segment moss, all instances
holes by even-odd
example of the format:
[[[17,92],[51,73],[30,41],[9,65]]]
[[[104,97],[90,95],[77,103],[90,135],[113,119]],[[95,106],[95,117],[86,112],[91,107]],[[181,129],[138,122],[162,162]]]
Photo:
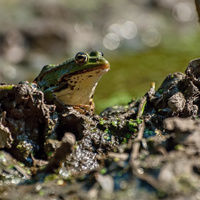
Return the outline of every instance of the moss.
[[[113,121],[111,122],[112,126],[117,127],[117,123],[118,125],[117,121]]]
[[[99,120],[99,124],[102,125],[104,125],[105,121],[103,118],[100,118]]]
[[[11,90],[14,86],[15,85],[0,85],[0,90]]]
[[[162,94],[164,90],[162,89],[164,88],[161,88],[158,90],[159,94]]]
[[[100,173],[103,174],[101,175],[106,174],[107,170],[106,168],[102,168],[100,171]]]

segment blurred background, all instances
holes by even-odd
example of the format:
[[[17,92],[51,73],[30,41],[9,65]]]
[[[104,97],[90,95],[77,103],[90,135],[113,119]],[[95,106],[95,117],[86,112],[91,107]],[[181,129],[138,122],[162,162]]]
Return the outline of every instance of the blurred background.
[[[78,51],[84,51],[89,52],[92,50],[102,51],[111,65],[111,71],[102,78],[97,87],[95,94],[95,101],[97,114],[105,108],[117,104],[125,104],[133,99],[141,96],[145,94],[154,80],[157,89],[167,74],[179,71],[184,72],[190,60],[195,58],[200,57],[200,35],[199,27],[195,5],[193,0],[125,0],[121,1],[117,0],[50,0],[46,1],[22,0],[1,0],[0,13],[0,82],[13,83],[17,83],[22,80],[32,81],[37,75],[44,65],[60,63],[69,58],[73,58]]]

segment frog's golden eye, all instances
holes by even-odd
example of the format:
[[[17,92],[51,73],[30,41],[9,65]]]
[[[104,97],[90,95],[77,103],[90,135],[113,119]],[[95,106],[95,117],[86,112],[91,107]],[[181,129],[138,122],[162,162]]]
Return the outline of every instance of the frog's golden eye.
[[[83,52],[80,52],[76,54],[75,58],[75,62],[80,65],[81,65],[87,62],[88,58],[87,54]]]

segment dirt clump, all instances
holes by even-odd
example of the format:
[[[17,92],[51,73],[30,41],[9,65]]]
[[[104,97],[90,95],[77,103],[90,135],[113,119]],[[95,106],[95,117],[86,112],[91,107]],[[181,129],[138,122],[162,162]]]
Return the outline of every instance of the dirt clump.
[[[0,94],[0,145],[1,149],[0,156],[0,198],[5,199],[27,198],[42,199],[51,197],[65,199],[71,198],[84,199],[112,199],[137,199],[179,199],[183,198],[194,199],[200,195],[199,190],[200,183],[199,179],[200,171],[199,153],[200,149],[200,123],[199,118],[200,92],[199,71],[199,60],[193,60],[189,64],[185,74],[179,72],[168,75],[156,92],[153,85],[147,93],[138,100],[135,100],[124,106],[116,106],[108,108],[99,115],[93,115],[80,112],[72,107],[64,106],[61,112],[57,110],[55,105],[48,104],[45,100],[44,94],[33,85],[26,84],[12,85],[1,85]]]

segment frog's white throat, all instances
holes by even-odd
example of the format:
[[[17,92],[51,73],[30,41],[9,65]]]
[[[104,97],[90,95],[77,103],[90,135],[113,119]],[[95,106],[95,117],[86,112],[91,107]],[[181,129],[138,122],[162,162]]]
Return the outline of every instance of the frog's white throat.
[[[85,105],[89,105],[90,99],[91,99],[93,95],[98,82],[101,78],[109,69],[95,69],[97,70],[86,71],[88,72],[76,74],[66,78],[66,82],[64,82],[64,86],[62,90],[62,88],[58,91],[54,91],[54,93],[60,101],[67,105],[81,105],[81,104]]]

